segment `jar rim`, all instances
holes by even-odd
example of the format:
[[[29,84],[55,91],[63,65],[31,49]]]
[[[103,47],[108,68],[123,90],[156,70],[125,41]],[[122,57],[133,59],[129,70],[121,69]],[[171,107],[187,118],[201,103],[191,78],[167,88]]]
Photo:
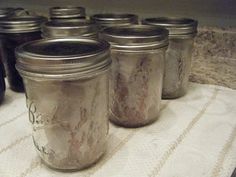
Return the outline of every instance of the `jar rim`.
[[[156,48],[160,48],[164,47],[168,45],[168,30],[158,27],[147,25],[128,25],[130,26],[115,27],[111,27],[103,29],[101,33],[101,37],[106,40],[112,44],[112,47],[134,50],[148,49],[148,50]]]
[[[49,14],[51,19],[63,19],[80,17],[85,17],[86,15],[85,9],[84,7],[76,6],[58,6],[54,7],[51,7],[49,10]]]
[[[55,38],[59,37],[78,36],[86,36],[97,35],[98,31],[98,28],[96,24],[89,20],[82,19],[78,20],[77,20],[73,19],[75,20],[61,21],[62,22],[55,21],[51,21],[43,23],[41,28],[42,36],[47,37],[55,37]]]
[[[41,25],[42,22],[47,21],[47,18],[42,16],[33,16],[29,15],[31,16],[11,16],[3,18],[0,19],[0,32],[3,33],[22,33],[27,32],[40,31]]]
[[[82,77],[86,77],[86,74],[89,75],[102,71],[110,66],[111,62],[109,55],[109,45],[106,41],[98,40],[86,39],[79,38],[81,39],[43,39],[26,43],[16,48],[16,53],[17,61],[16,66],[20,73],[24,73],[40,75],[49,76],[56,78],[60,78],[65,77],[76,75]]]
[[[124,13],[105,13],[101,14],[95,14],[91,16],[91,20],[92,20],[99,24],[128,24],[137,23],[138,21],[138,16],[134,14]]]
[[[170,17],[155,17],[153,18],[147,18],[142,20],[142,24],[157,26],[160,26],[165,28],[169,30],[169,36],[180,35],[189,35],[197,33],[197,29],[198,21],[193,19],[188,18]]]

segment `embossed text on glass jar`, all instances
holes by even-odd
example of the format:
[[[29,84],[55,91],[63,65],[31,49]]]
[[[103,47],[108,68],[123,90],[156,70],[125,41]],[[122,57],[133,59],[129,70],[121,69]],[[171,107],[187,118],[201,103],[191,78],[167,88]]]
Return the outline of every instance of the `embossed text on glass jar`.
[[[147,18],[142,23],[156,26],[160,26],[164,27],[169,30],[169,46],[166,54],[165,67],[165,72],[164,76],[163,89],[162,98],[177,98],[182,96],[186,94],[188,86],[188,81],[191,69],[191,59],[193,47],[193,39],[197,32],[197,21],[191,19],[181,18],[171,18],[162,17],[158,18]]]
[[[136,127],[148,124],[154,121],[158,118],[160,107],[162,87],[162,83],[164,68],[164,59],[165,53],[168,43],[167,37],[168,33],[167,30],[161,28],[146,26],[133,25],[128,27],[112,27],[104,29],[101,36],[102,37],[111,43],[112,71],[110,82],[110,120],[115,123],[127,127]]]
[[[26,44],[17,49],[17,68],[23,77],[26,91],[27,105],[29,112],[29,119],[33,127],[33,141],[37,151],[45,163],[52,168],[63,170],[77,170],[85,168],[96,162],[106,150],[106,145],[108,129],[108,70],[111,62],[109,56],[109,45],[104,41],[99,41],[83,39],[55,39],[53,40],[41,40]]]

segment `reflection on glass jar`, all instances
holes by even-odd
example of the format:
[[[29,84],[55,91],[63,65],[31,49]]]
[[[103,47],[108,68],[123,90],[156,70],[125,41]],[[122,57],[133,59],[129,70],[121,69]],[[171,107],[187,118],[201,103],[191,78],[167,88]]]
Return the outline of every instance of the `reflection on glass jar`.
[[[159,114],[162,90],[162,83],[164,68],[164,59],[165,53],[168,43],[168,31],[164,29],[150,26],[133,25],[128,27],[113,27],[107,28],[102,31],[101,37],[110,42],[111,44],[112,69],[110,81],[110,120],[119,125],[127,127],[136,127],[148,124],[156,120]]]
[[[5,67],[10,88],[14,91],[21,92],[25,91],[24,90],[22,79],[15,68],[16,61],[15,52],[15,48],[23,43],[41,38],[40,26],[43,21],[46,21],[46,18],[39,16],[34,16],[22,14],[24,16],[12,16],[0,19],[0,28],[1,46],[0,52],[1,52],[0,56],[2,57]]]
[[[52,39],[50,40],[41,40],[25,44],[18,48],[16,52],[18,60],[16,66],[23,78],[26,91],[27,105],[29,112],[29,120],[33,127],[33,142],[40,156],[47,165],[53,168],[63,170],[77,170],[85,168],[96,162],[106,150],[106,145],[108,130],[108,72],[111,62],[109,55],[109,44],[104,41],[98,41],[87,39]]]
[[[162,17],[158,18],[148,18],[143,20],[143,24],[147,24],[156,26],[160,26],[164,27],[169,30],[169,45],[166,56],[165,67],[165,72],[164,77],[162,97],[168,99],[181,97],[187,93],[188,85],[188,81],[191,69],[191,59],[193,47],[193,43],[194,37],[197,32],[197,21],[191,19],[181,18],[171,18]]]

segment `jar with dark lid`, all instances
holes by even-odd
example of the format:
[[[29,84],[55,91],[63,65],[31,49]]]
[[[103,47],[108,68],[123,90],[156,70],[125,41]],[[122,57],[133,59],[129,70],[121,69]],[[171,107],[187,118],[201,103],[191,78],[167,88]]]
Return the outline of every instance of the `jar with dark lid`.
[[[15,10],[17,9],[14,8],[0,8],[0,19],[3,18],[13,15]],[[2,56],[3,54],[2,47],[3,49],[2,45],[3,47],[2,41],[1,39],[3,38],[1,34],[0,35],[0,69],[3,73],[5,78],[6,75],[5,70],[3,64],[3,56]]]
[[[184,18],[173,18],[162,17],[158,18],[148,18],[143,20],[143,23],[156,26],[160,26],[164,27],[169,30],[169,46],[166,55],[165,70],[163,86],[163,90],[162,97],[170,99],[173,98],[177,98],[182,96],[186,94],[188,86],[188,81],[191,69],[191,59],[193,48],[194,38],[197,33],[197,21],[192,19]]]
[[[55,169],[66,170],[73,170],[86,168],[97,161],[105,151],[108,129],[108,73],[111,63],[109,48],[109,44],[105,41],[100,41],[89,39],[45,39],[27,43],[21,46],[16,49],[17,61],[16,67],[23,78],[25,86],[29,119],[33,127],[33,141],[37,151],[45,163],[49,166]]]
[[[21,16],[16,15],[0,19],[0,23],[1,47],[0,51],[4,62],[8,80],[10,88],[14,91],[20,92],[24,91],[24,87],[23,84],[22,79],[15,68],[16,58],[15,59],[15,54],[14,52],[16,47],[23,43],[41,38],[40,26],[42,22],[46,21],[46,18],[41,16],[33,16],[22,13],[17,14]]]
[[[0,67],[0,103],[3,101],[6,87],[5,86],[4,73],[3,68]],[[2,66],[2,63],[0,59],[0,66]]]
[[[42,31],[42,37],[45,38],[61,38],[76,37],[74,38],[81,37],[86,37],[96,39],[98,36],[98,29],[97,25],[89,20],[84,20],[86,19],[82,20],[70,20],[58,22],[59,21],[50,21],[43,24],[41,29]]]
[[[91,15],[91,20],[95,22],[101,29],[106,27],[119,26],[123,26],[133,24],[138,24],[138,16],[134,14],[114,14],[108,13],[106,14],[96,14],[92,16]]]
[[[49,10],[49,15],[51,20],[56,20],[56,21],[72,19],[84,19],[86,18],[86,14],[85,9],[84,7],[68,6],[64,6],[66,7],[51,7]]]
[[[168,32],[166,29],[143,25],[129,25],[131,26],[113,27],[105,28],[101,33],[101,38],[107,40],[111,45],[111,51],[112,65],[110,81],[110,120],[119,125],[127,127],[139,127],[151,123],[157,119],[159,114],[162,90],[162,83],[164,67],[164,62],[165,52],[168,45]]]

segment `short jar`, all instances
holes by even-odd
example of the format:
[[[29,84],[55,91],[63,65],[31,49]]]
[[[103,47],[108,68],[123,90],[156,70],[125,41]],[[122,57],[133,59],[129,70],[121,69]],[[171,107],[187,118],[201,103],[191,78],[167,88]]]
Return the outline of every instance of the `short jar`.
[[[180,97],[187,93],[188,86],[188,82],[191,69],[191,60],[193,49],[194,38],[197,33],[197,21],[192,19],[184,18],[173,18],[161,17],[159,18],[148,18],[143,21],[143,24],[147,24],[156,26],[160,26],[164,27],[169,30],[169,46],[166,54],[165,71],[164,77],[162,97],[165,99],[172,99]]]
[[[77,38],[82,37],[91,38],[95,39],[98,38],[98,29],[97,25],[89,20],[87,20],[83,19],[85,20],[70,20],[58,22],[59,21],[50,21],[43,24],[41,29],[43,38],[66,38],[70,37]]]
[[[51,7],[49,10],[49,15],[51,20],[56,21],[66,20],[75,19],[84,19],[86,18],[86,14],[85,9],[84,7],[68,6],[63,6],[65,7]]]
[[[1,69],[2,63],[0,59],[0,102],[1,104],[4,98],[5,90],[6,89],[5,84],[4,75],[4,71],[2,67]]]
[[[105,14],[96,14],[90,17],[90,19],[96,23],[99,27],[101,29],[108,27],[119,26],[125,26],[133,24],[138,24],[138,16],[134,14],[113,14],[107,13]]]
[[[88,39],[43,39],[24,44],[16,49],[17,61],[16,67],[23,78],[25,86],[28,111],[29,111],[29,119],[33,128],[33,142],[38,153],[44,162],[50,167],[55,169],[68,171],[73,170],[79,170],[87,167],[96,162],[106,150],[106,145],[108,130],[108,72],[111,62],[109,50],[109,44],[105,41],[100,41]]]
[[[11,90],[18,92],[23,92],[24,90],[22,79],[15,68],[16,59],[15,54],[15,48],[23,43],[41,38],[41,35],[40,26],[42,22],[46,21],[46,17],[36,16],[32,16],[30,15],[28,16],[24,14],[23,16],[12,16],[0,19],[0,34],[1,40],[0,38],[1,44],[0,55],[2,58],[5,66],[7,77],[9,84]]]
[[[165,53],[168,43],[168,31],[165,29],[156,27],[141,25],[131,25],[129,26],[105,28],[101,33],[101,38],[107,40],[111,45],[111,50],[112,66],[110,80],[110,120],[114,123],[126,127],[137,127],[152,123],[158,118],[160,108],[162,89],[162,85],[164,66],[164,61]]]

